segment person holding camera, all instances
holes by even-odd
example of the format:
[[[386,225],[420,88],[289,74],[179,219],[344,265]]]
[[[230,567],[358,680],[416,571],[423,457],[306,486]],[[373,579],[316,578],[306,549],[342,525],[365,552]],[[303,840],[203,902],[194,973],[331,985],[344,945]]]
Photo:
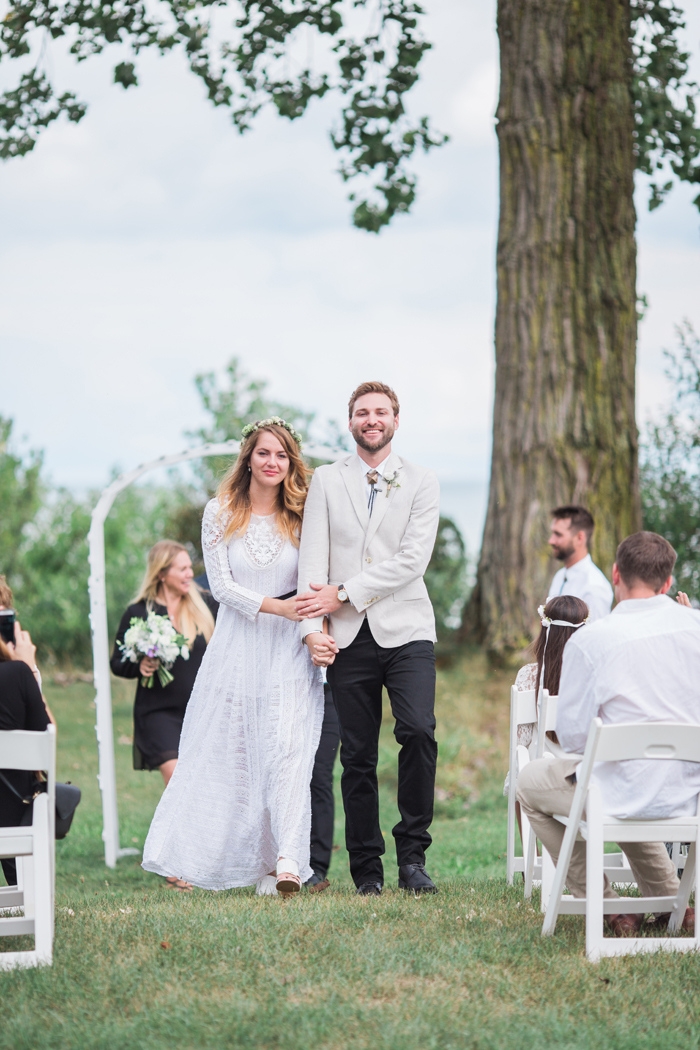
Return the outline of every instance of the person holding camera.
[[[28,632],[23,630],[14,616],[12,593],[3,576],[0,576],[0,613],[12,613],[12,616],[0,616],[3,629],[0,638],[0,731],[21,730],[43,732],[51,721],[55,726],[55,721],[42,695],[40,684],[40,676],[36,663],[36,649]],[[2,769],[0,783],[0,826],[6,827],[19,826],[27,810],[22,798],[31,794],[35,775],[30,771]],[[3,858],[0,862],[8,885],[16,885],[17,881],[15,858]],[[12,640],[7,637],[11,628]]]

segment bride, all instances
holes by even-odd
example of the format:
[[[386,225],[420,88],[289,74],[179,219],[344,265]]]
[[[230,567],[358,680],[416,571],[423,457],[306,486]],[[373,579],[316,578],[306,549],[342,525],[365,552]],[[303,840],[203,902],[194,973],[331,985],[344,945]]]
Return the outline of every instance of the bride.
[[[204,511],[202,534],[204,559],[211,592],[222,606],[189,701],[181,735],[178,765],[160,801],[144,847],[143,868],[167,876],[174,876],[213,891],[256,884],[258,894],[294,894],[313,873],[309,864],[310,820],[310,781],[323,718],[323,683],[300,637],[295,602],[299,537],[309,478],[300,450],[300,437],[290,425],[276,417],[243,427],[240,454]]]

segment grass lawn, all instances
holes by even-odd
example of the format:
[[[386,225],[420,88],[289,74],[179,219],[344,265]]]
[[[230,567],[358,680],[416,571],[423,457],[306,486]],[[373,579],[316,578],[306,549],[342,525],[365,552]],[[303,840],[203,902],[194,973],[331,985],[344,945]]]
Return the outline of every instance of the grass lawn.
[[[479,654],[440,674],[438,712],[440,752],[436,812],[428,869],[440,884],[439,896],[415,899],[397,891],[393,839],[396,749],[387,718],[381,751],[382,825],[387,837],[386,888],[382,899],[354,897],[343,848],[335,850],[329,891],[291,901],[255,897],[251,890],[183,895],[164,890],[162,880],[141,871],[137,858],[124,858],[114,872],[104,869],[91,685],[48,688],[48,697],[59,723],[59,777],[79,783],[84,797],[68,839],[57,844],[57,911],[54,967],[0,974],[0,1048],[12,1050],[237,1047],[321,1050],[350,1047],[377,1050],[536,1048],[628,1050],[700,1047],[700,958],[683,954],[606,960],[594,967],[585,961],[582,917],[561,918],[554,939],[540,938],[541,915],[505,883],[505,801],[501,795],[507,738],[509,672],[489,673]],[[142,845],[161,789],[160,776],[130,770],[131,685],[115,681],[115,731],[123,845]],[[29,938],[0,940],[0,950],[31,945]],[[338,806],[337,842],[342,844],[342,809]]]

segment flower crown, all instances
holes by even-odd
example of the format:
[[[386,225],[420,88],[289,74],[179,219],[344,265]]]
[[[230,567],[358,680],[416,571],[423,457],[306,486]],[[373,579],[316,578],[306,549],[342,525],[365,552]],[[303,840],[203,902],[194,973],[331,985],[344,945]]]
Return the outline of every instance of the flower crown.
[[[537,612],[540,617],[542,626],[549,627],[553,625],[558,626],[564,626],[576,628],[585,625],[588,621],[588,617],[587,617],[579,623],[574,623],[562,620],[554,620],[545,615],[545,605],[539,605]]]
[[[241,431],[241,437],[244,441],[253,433],[272,425],[280,426],[287,430],[301,450],[302,444],[302,437],[293,426],[280,417],[275,416],[251,423],[245,425]]]

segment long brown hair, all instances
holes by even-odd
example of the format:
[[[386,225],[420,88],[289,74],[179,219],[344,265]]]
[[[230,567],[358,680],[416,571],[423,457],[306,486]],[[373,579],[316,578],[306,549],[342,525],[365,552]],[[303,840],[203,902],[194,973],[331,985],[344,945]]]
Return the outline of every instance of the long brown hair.
[[[189,553],[183,544],[168,539],[157,542],[148,553],[146,572],[134,602],[145,601],[149,611],[158,599],[157,595],[163,578],[180,552]],[[215,625],[213,615],[204,601],[198,586],[192,580],[188,593],[181,598],[180,607],[180,629],[191,647],[197,635],[202,634],[207,642],[211,639]]]
[[[580,628],[554,625],[549,626],[549,640],[547,639],[548,629],[543,625],[538,637],[531,647],[532,654],[537,662],[537,675],[538,689],[542,672],[542,664],[546,645],[546,655],[544,681],[541,686],[552,695],[558,695],[564,648],[568,639]],[[562,595],[550,599],[544,608],[545,616],[553,620],[565,620],[572,624],[579,624],[588,617],[589,610],[585,602],[574,596]]]
[[[236,534],[245,532],[249,523],[251,513],[250,484],[251,474],[249,468],[252,455],[261,434],[267,431],[278,439],[288,455],[289,469],[278,489],[277,500],[277,523],[281,533],[298,547],[303,513],[311,473],[304,461],[297,443],[285,428],[276,424],[269,424],[249,434],[242,443],[238,457],[220,483],[216,494],[219,502],[219,516],[229,515],[224,534],[227,540]]]

